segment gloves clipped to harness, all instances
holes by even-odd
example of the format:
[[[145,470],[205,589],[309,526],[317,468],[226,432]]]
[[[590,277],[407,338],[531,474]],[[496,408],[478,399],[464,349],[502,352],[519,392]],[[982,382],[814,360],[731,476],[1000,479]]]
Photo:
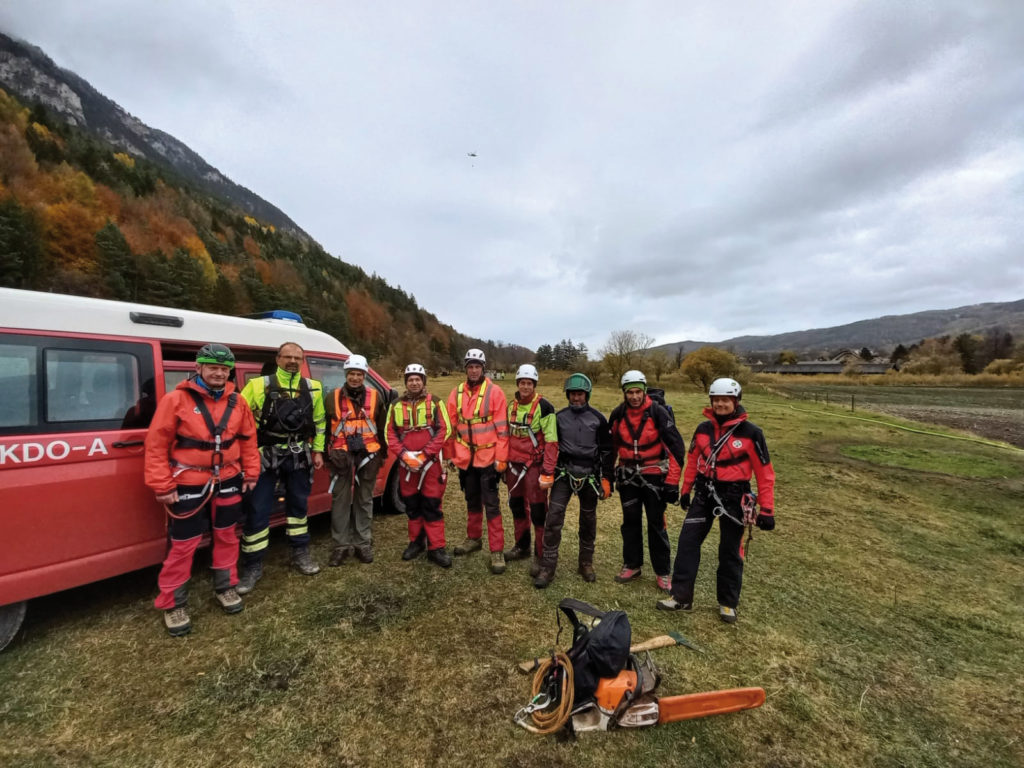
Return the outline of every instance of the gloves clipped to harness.
[[[756,519],[756,524],[759,529],[765,531],[772,531],[775,527],[775,520],[773,510],[766,510],[762,508]]]
[[[541,489],[549,489],[553,486],[554,480],[554,476],[552,475],[540,474],[538,480],[538,484]]]
[[[504,473],[508,468],[508,461],[499,461],[494,462],[494,467],[496,471],[500,474]]]
[[[401,456],[402,463],[411,471],[420,471],[426,463],[426,459],[425,454],[421,451],[414,452],[408,451],[404,451]]]
[[[612,489],[610,481],[606,478],[601,478],[601,498],[602,500],[610,498],[612,493]]]
[[[671,484],[666,484],[662,486],[661,495],[661,500],[669,505],[675,504],[680,498],[679,490],[678,486]]]
[[[678,502],[680,507],[685,511],[688,511],[690,506],[691,500],[689,491],[686,493],[681,495]]]

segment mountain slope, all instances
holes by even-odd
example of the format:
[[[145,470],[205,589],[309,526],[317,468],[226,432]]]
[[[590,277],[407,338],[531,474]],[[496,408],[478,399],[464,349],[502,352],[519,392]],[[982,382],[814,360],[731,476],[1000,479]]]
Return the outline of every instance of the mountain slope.
[[[183,178],[205,191],[228,202],[254,217],[300,236],[309,237],[286,214],[254,193],[228,179],[180,141],[162,131],[147,126],[100,93],[81,77],[59,67],[40,49],[0,33],[0,84],[24,103],[41,105],[73,126],[85,130],[133,156],[168,166]]]
[[[859,349],[866,346],[877,353],[890,350],[899,344],[910,345],[926,338],[946,335],[955,336],[964,333],[982,333],[993,328],[1000,328],[1017,336],[1024,335],[1024,299],[1011,302],[986,303],[941,310],[931,310],[902,315],[892,315],[826,328],[804,330],[772,335],[757,336],[751,335],[735,337],[716,342],[683,341],[656,346],[672,354],[681,346],[686,353],[703,346],[713,346],[732,349],[739,354],[775,353],[781,350],[792,350],[801,355],[814,355],[842,348]]]

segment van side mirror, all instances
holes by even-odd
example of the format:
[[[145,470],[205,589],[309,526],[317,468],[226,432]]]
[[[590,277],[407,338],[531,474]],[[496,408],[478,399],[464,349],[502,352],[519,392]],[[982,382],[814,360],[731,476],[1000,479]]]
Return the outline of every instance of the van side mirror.
[[[388,398],[389,404],[393,404],[400,399],[400,394],[395,388],[391,388],[389,392]]]

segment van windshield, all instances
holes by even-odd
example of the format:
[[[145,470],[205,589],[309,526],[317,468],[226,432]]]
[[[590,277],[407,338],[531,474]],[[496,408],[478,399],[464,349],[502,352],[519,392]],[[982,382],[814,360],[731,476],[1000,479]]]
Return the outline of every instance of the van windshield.
[[[324,392],[343,386],[347,380],[344,368],[344,362],[340,360],[307,356],[306,360],[312,378],[321,381]],[[378,392],[385,397],[385,403],[390,393],[390,387],[382,386],[373,375],[367,375],[365,382],[379,391]]]

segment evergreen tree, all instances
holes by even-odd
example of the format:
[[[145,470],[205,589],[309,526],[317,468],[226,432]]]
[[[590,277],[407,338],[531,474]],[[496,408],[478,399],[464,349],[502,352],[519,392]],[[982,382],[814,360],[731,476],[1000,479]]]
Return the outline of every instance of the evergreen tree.
[[[35,286],[42,257],[42,251],[38,226],[31,212],[23,207],[12,197],[0,201],[0,285],[16,288],[31,288]]]

